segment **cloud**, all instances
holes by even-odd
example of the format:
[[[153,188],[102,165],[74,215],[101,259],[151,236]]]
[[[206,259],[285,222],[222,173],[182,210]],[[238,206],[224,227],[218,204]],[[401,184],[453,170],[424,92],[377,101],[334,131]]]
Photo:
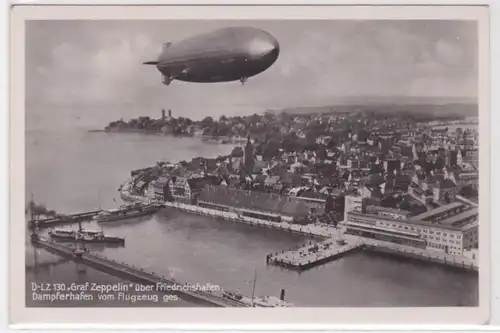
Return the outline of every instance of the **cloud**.
[[[454,66],[462,64],[464,54],[463,50],[460,46],[448,41],[443,40],[439,40],[435,45],[436,54],[440,59],[443,64],[448,65]]]
[[[252,25],[260,27],[274,35],[280,41],[280,55],[276,63],[264,73],[250,79],[243,88],[239,83],[195,84],[175,82],[168,87],[161,84],[160,75],[154,66],[141,65],[143,61],[156,58],[164,41],[176,40],[225,25],[234,25],[238,22],[173,22],[151,21],[146,22],[108,21],[31,22],[27,27],[27,99],[34,105],[85,107],[92,112],[102,107],[139,114],[164,107],[192,117],[201,112],[225,113],[254,112],[260,108],[327,103],[337,96],[376,95],[421,96],[432,95],[455,96],[470,96],[476,94],[477,76],[477,42],[475,38],[475,27],[459,22],[363,21],[256,22]]]

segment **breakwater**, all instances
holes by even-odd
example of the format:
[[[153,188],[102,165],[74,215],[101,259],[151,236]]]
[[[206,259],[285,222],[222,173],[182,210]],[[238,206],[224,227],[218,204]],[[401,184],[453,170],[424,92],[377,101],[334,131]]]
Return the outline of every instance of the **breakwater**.
[[[87,212],[71,214],[67,215],[63,215],[56,217],[44,219],[36,220],[30,220],[28,224],[30,228],[48,228],[57,225],[72,224],[92,219],[96,215],[101,211],[99,210],[95,210]]]
[[[235,301],[222,297],[222,290],[213,292],[190,289],[188,283],[182,282],[151,272],[147,272],[143,269],[107,258],[98,254],[76,248],[68,247],[43,238],[35,234],[32,234],[31,241],[34,246],[40,247],[60,256],[83,263],[87,265],[130,281],[135,281],[142,284],[155,286],[160,285],[179,286],[179,288],[172,288],[178,293],[188,299],[190,298],[219,307],[245,307],[245,305]]]

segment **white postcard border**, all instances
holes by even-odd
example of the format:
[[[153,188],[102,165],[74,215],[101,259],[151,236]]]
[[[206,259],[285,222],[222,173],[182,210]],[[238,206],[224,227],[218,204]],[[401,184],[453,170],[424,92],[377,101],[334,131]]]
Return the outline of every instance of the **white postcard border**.
[[[111,7],[104,6],[94,7],[68,7],[64,6],[50,7],[38,7],[20,6],[12,10],[11,25],[10,82],[11,86],[10,107],[10,232],[10,320],[12,324],[57,323],[137,323],[175,324],[201,324],[205,329],[209,324],[238,326],[242,324],[262,324],[286,326],[293,324],[305,324],[309,328],[320,325],[345,324],[404,324],[435,323],[474,324],[485,323],[489,316],[490,287],[489,214],[490,173],[489,166],[489,94],[488,17],[486,8],[470,7],[354,7],[337,7],[331,13],[324,6],[296,7],[237,7]],[[479,19],[479,85],[480,141],[480,214],[482,223],[480,229],[480,307],[474,308],[305,308],[281,309],[215,309],[199,308],[179,309],[166,308],[154,309],[128,308],[124,309],[98,308],[59,309],[25,307],[24,236],[24,89],[24,19],[172,19],[175,13],[175,19],[202,18],[218,19],[230,17],[248,19],[296,19],[300,18],[385,19]]]

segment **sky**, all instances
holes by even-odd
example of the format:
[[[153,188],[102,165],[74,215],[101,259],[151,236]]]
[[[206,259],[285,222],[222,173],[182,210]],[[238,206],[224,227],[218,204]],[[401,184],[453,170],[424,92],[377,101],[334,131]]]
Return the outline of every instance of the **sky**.
[[[254,113],[272,109],[299,106],[333,105],[346,98],[369,96],[388,98],[399,97],[438,97],[471,99],[477,97],[478,64],[477,27],[475,22],[459,21],[423,21],[417,20],[395,21],[362,21],[326,20],[304,21],[102,21],[63,21],[28,21],[26,27],[26,95],[28,119],[51,119],[51,115],[70,122],[71,117],[94,123],[145,115],[158,117],[162,108],[172,109],[173,114],[199,119],[206,115],[216,116]],[[266,71],[248,80],[244,86],[237,82],[200,84],[175,81],[168,87],[161,83],[160,74],[155,67],[142,65],[143,61],[156,60],[164,42],[175,42],[191,36],[224,27],[239,25],[252,26],[267,30],[280,42],[280,54],[276,62]]]

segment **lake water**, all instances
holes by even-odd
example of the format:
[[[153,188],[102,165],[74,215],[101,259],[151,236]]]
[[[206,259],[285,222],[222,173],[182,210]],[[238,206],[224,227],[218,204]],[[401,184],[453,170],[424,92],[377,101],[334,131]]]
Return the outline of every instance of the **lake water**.
[[[265,254],[288,249],[309,242],[308,238],[280,231],[236,224],[165,209],[154,216],[122,222],[102,224],[104,232],[126,238],[126,247],[92,247],[105,256],[184,281],[215,284],[225,289],[238,289],[250,296],[252,292],[254,272],[257,270],[256,295],[279,295],[281,288],[285,289],[287,300],[298,306],[469,306],[478,304],[478,275],[439,266],[413,262],[364,252],[350,255],[338,260],[300,273],[275,266],[266,266]],[[177,162],[198,156],[213,157],[231,152],[231,146],[204,143],[194,138],[178,138],[132,134],[89,133],[82,129],[45,131],[41,130],[28,131],[26,135],[27,155],[27,198],[33,193],[35,200],[59,212],[81,212],[98,208],[110,208],[121,204],[117,189],[130,175],[131,170],[153,165],[159,160]],[[65,261],[40,249],[34,251],[27,241],[26,259],[27,289],[27,303],[33,305],[41,305],[30,301],[30,282],[56,282],[91,281],[101,283],[114,283],[120,279],[87,267],[84,275],[75,262]],[[194,302],[182,300],[165,306],[196,306]],[[92,306],[114,306],[109,303],[96,301]],[[96,224],[87,228],[97,228]]]

